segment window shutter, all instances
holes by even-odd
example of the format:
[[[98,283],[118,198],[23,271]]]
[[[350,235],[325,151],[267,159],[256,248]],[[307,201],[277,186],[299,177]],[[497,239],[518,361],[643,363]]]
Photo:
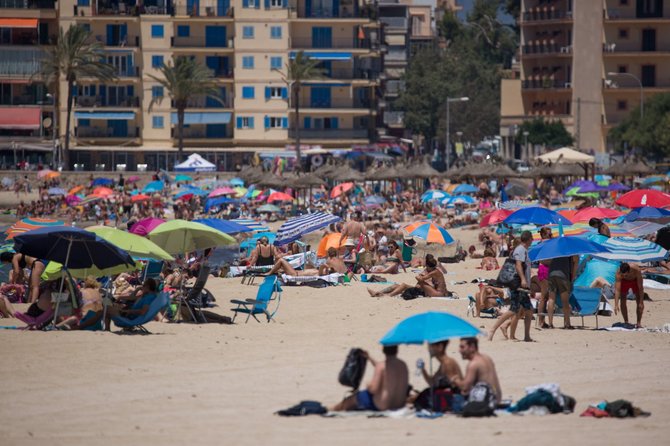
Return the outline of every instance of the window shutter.
[[[243,0],[243,8],[248,8],[249,6],[249,0]]]
[[[288,6],[288,0],[282,0],[282,6],[283,8],[287,8]]]
[[[96,87],[95,85],[91,85],[90,88],[90,94],[91,96],[95,96],[96,94]]]
[[[236,120],[236,127],[239,129],[243,128],[242,127],[242,117],[237,117]]]
[[[282,99],[287,99],[288,97],[288,90],[285,86],[281,91],[281,95]]]
[[[288,118],[286,117],[282,117],[282,128],[288,128]]]
[[[304,128],[306,129],[310,129],[311,127],[311,118],[309,117],[305,117],[304,120]]]
[[[270,0],[265,0],[265,9],[270,9]]]
[[[133,97],[134,95],[134,87],[132,85],[128,85],[130,86],[127,86],[127,94],[128,96]]]
[[[255,9],[260,9],[260,0],[255,0]]]
[[[270,117],[266,115],[265,115],[264,119],[264,123],[265,129],[269,129],[270,127]]]
[[[331,128],[334,129],[338,129],[338,119],[337,117],[333,117],[332,119],[331,117]]]
[[[265,98],[266,100],[270,99],[271,95],[271,87],[267,86],[265,88]]]
[[[249,128],[254,128],[254,118],[252,117],[250,117],[248,118],[249,122]]]

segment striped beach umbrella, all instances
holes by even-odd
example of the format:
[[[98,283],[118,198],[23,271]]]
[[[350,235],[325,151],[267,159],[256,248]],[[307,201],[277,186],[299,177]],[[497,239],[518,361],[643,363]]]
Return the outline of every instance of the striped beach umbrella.
[[[13,238],[17,235],[36,229],[43,227],[62,226],[64,225],[64,221],[60,220],[45,218],[24,218],[8,228],[6,232],[8,240]]]
[[[341,221],[340,217],[328,213],[320,212],[299,216],[288,220],[281,226],[277,232],[277,237],[274,244],[280,246],[290,243],[299,239],[305,235],[323,228],[331,224]]]
[[[247,227],[253,232],[265,232],[269,231],[269,227],[257,221],[252,219],[239,218],[230,220],[231,221]]]
[[[429,221],[418,221],[410,224],[404,227],[404,230],[408,235],[422,239],[430,243],[436,243],[446,245],[454,242],[453,238],[447,231],[447,230]]]
[[[423,202],[427,202],[435,200],[440,200],[446,198],[451,197],[451,195],[443,191],[439,190],[429,190],[424,193],[421,197],[421,201]]]
[[[595,254],[595,257],[601,258],[607,260],[611,260],[631,262],[641,262],[639,263],[665,260],[668,256],[668,251],[656,243],[642,239],[631,237],[615,237],[609,238],[595,234],[588,237],[590,240],[594,241],[607,248],[609,252]]]

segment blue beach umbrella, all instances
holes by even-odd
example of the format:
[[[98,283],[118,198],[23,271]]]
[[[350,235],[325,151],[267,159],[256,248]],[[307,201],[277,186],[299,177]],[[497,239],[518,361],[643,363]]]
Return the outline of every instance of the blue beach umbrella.
[[[575,255],[592,254],[596,254],[610,252],[607,248],[599,244],[581,237],[573,236],[568,237],[564,236],[559,237],[543,241],[530,249],[528,254],[531,261],[536,261],[545,260],[562,257],[566,257]]]
[[[519,209],[506,218],[503,223],[508,224],[534,224],[538,225],[555,224],[572,225],[572,222],[558,213],[547,208],[536,206]]]
[[[280,246],[290,243],[297,240],[303,236],[323,228],[331,224],[341,221],[340,217],[328,213],[320,212],[299,216],[288,220],[277,230],[277,237],[274,244]]]
[[[641,219],[660,219],[670,217],[670,210],[666,210],[666,209],[647,206],[634,209],[624,217],[624,221],[630,222],[635,221]]]
[[[435,200],[440,200],[444,198],[450,197],[451,195],[443,191],[437,190],[429,190],[424,193],[421,197],[421,201],[423,202],[427,202]]]
[[[380,205],[385,204],[387,200],[381,196],[373,195],[374,196],[369,196],[365,198],[364,203],[368,206]]]
[[[475,193],[479,191],[477,187],[470,184],[463,183],[463,184],[458,185],[452,192],[455,194],[462,194]]]
[[[234,178],[229,181],[229,183],[233,186],[240,186],[240,187],[244,186],[244,180],[243,180],[239,178]]]
[[[456,195],[451,197],[443,199],[441,203],[444,205],[451,205],[462,204],[469,205],[476,204],[477,200],[473,197],[468,195]]]
[[[429,221],[419,221],[408,225],[403,229],[410,235],[422,239],[430,243],[436,243],[446,245],[454,242],[453,237],[448,233],[446,229]]]
[[[184,174],[177,174],[175,178],[175,181],[178,182],[189,182],[193,181],[193,178],[191,176]]]
[[[92,185],[93,186],[107,186],[112,185],[114,181],[112,179],[106,178],[97,178],[93,180]]]
[[[67,195],[67,193],[63,188],[53,187],[48,189],[48,194],[51,195]]]
[[[277,236],[275,233],[269,232],[258,232],[251,237],[245,240],[240,244],[240,248],[249,252],[255,248],[258,240],[263,237],[267,237],[270,244],[274,243]]]
[[[162,181],[156,180],[158,181],[153,181],[147,184],[142,190],[143,193],[152,193],[162,191],[164,187],[164,183]]]
[[[597,234],[591,234],[586,237],[592,241],[596,242],[608,250],[605,252],[595,253],[594,256],[606,260],[613,260],[625,262],[637,262],[641,263],[666,260],[668,256],[668,251],[656,243],[642,239],[631,237],[614,237],[610,238]]]
[[[246,232],[250,232],[253,230],[246,226],[227,220],[212,218],[205,218],[203,219],[198,219],[194,221],[211,227],[220,231],[227,234],[234,234]]]
[[[413,344],[434,343],[460,337],[474,337],[483,333],[480,330],[468,322],[458,317],[446,312],[428,312],[415,315],[405,319],[392,328],[379,342],[384,346],[404,344]]]
[[[257,221],[252,219],[242,218],[234,219],[230,220],[231,221],[245,226],[249,228],[254,232],[266,232],[270,230],[268,226]]]

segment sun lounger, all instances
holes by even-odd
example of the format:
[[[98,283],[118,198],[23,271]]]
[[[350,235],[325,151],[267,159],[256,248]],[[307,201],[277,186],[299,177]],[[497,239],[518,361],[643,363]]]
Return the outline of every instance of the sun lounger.
[[[296,285],[314,282],[318,280],[322,280],[326,282],[331,285],[337,285],[342,283],[344,275],[339,273],[333,273],[328,275],[296,276],[292,276],[284,274],[281,275],[281,280],[284,284],[289,285]]]
[[[500,299],[496,299],[496,307],[485,309],[480,310],[480,318],[482,315],[486,315],[492,318],[497,318],[499,313],[499,309],[501,308],[503,303]],[[468,305],[466,315],[467,316],[475,317],[476,309],[476,301],[474,296],[468,295]]]
[[[649,273],[645,273],[644,276],[645,278],[653,280],[662,284],[670,284],[670,274]]]
[[[271,270],[272,266],[249,266],[244,269],[242,273],[242,284],[244,284],[246,279],[247,285],[253,285],[256,277],[263,276]],[[303,269],[305,265],[305,259],[308,255],[301,253],[283,257],[291,266],[297,270]]]
[[[234,312],[233,323],[238,313],[242,313],[247,314],[246,324],[252,316],[257,322],[261,321],[255,316],[261,314],[266,316],[268,323],[273,319],[279,307],[282,289],[277,276],[272,275],[266,277],[259,287],[257,294],[256,299],[236,300],[231,300],[231,303],[236,304],[236,308],[230,310]],[[268,307],[269,303],[274,300],[278,301],[273,313],[269,312]]]
[[[19,320],[25,323],[27,326],[22,329],[31,330],[39,330],[41,329],[51,322],[54,317],[55,313],[52,308],[49,310],[36,317],[33,317],[26,314],[18,311],[14,313],[14,317]]]
[[[129,318],[118,316],[113,317],[112,319],[116,326],[125,329],[137,329],[141,332],[147,334],[151,334],[143,325],[153,320],[159,312],[169,305],[169,294],[161,292],[151,303],[146,313],[134,318]]]
[[[598,313],[600,309],[601,298],[602,290],[599,288],[579,287],[574,287],[570,298],[571,316],[578,316],[582,318],[582,326],[584,326],[584,316],[596,316],[596,328],[598,328]],[[566,311],[562,307],[562,303],[560,299],[556,299],[556,306],[557,312],[554,314],[563,314],[562,311]]]

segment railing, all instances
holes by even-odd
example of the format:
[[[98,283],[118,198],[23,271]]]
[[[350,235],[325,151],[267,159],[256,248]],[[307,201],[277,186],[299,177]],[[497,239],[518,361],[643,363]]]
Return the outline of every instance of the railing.
[[[404,81],[395,80],[391,80],[386,83],[386,94],[389,95],[397,95],[401,92],[400,91],[404,89],[404,85],[405,85]]]
[[[127,36],[122,39],[112,39],[111,41],[107,40],[106,35],[95,35],[93,38],[94,40],[103,46],[108,47],[133,47],[131,48],[139,47],[140,37],[138,36]]]
[[[226,134],[212,134],[208,135],[205,129],[205,125],[199,125],[201,126],[196,128],[192,127],[184,128],[183,131],[183,135],[184,139],[212,139],[233,138],[226,130]],[[178,138],[178,133],[176,127],[171,128],[171,137],[175,139]]]
[[[353,8],[350,6],[341,6],[338,10],[328,6],[324,7],[318,7],[313,4],[311,10],[307,11],[303,1],[298,8],[292,7],[288,8],[292,17],[299,18],[326,18],[330,19],[355,18],[372,19],[376,17],[376,12],[373,6],[358,8]]]
[[[371,43],[369,39],[345,38],[334,38],[327,42],[314,41],[311,37],[297,37],[291,39],[290,47],[297,49],[371,49]]]
[[[405,17],[380,17],[379,20],[389,28],[396,29],[407,29],[408,25],[408,19]]]
[[[368,139],[368,131],[364,129],[300,129],[300,137],[306,139]],[[289,129],[289,138],[295,138],[295,131]]]
[[[358,99],[354,100],[350,98],[332,98],[329,102],[323,101],[319,102],[319,101],[312,102],[309,98],[300,100],[300,107],[305,108],[312,108],[326,109],[341,108],[352,109],[352,108],[369,109],[373,102],[369,100],[360,100]]]
[[[663,11],[663,15],[657,15],[656,17],[642,16],[638,16],[635,8],[623,9],[611,8],[603,11],[605,20],[616,20],[639,19],[670,19],[670,12],[667,8]]]
[[[528,44],[522,46],[522,53],[527,55],[530,54],[554,54],[558,53],[563,54],[572,54],[572,45],[565,45],[554,43],[539,43],[537,44]]]
[[[325,78],[332,79],[343,80],[366,79],[366,80],[373,79],[377,79],[379,75],[379,71],[371,69],[332,69],[330,73],[324,75]]]
[[[115,69],[115,74],[119,77],[139,77],[139,72],[140,70],[138,66],[129,66],[131,67],[126,67],[125,69],[121,67],[114,67]]]
[[[232,38],[228,38],[223,42],[218,45],[208,45],[206,39],[206,35],[196,34],[192,34],[188,37],[181,37],[175,36],[171,38],[171,43],[172,47],[183,48],[193,47],[198,48],[233,48],[234,44],[234,40]]]
[[[0,9],[55,9],[55,0],[0,0]]]
[[[537,7],[523,13],[523,21],[527,22],[534,21],[540,21],[559,20],[572,19],[572,11],[564,11],[556,10],[552,8],[541,7]]]
[[[22,95],[17,95],[0,100],[0,106],[16,106],[29,105],[33,106],[38,105],[52,105],[51,101],[48,97],[28,94]]]
[[[45,54],[43,50],[31,48],[6,48],[0,48],[0,76],[7,77],[30,77],[41,71],[41,61]]]
[[[547,79],[542,79],[538,80],[522,80],[522,89],[564,89],[571,88],[572,86],[571,82],[561,80]]]
[[[74,15],[83,17],[92,16],[113,16],[136,17],[140,15],[164,15],[171,14],[172,10],[170,6],[146,5],[137,6],[135,1],[121,2],[116,3],[101,1],[96,5],[83,6],[79,5],[74,5]]]
[[[191,98],[187,104],[187,108],[232,108],[232,100],[228,98],[224,99],[220,102],[213,99],[208,100],[207,98]],[[171,102],[171,107],[175,108],[174,102]]]
[[[670,45],[661,43],[657,41],[655,46],[651,49],[645,49],[642,41],[638,42],[628,42],[606,43],[603,44],[603,51],[606,53],[638,52],[647,52],[651,53],[658,52],[670,52]]]
[[[139,107],[139,97],[128,97],[119,99],[109,98],[110,97],[103,98],[100,96],[75,96],[75,104],[79,107],[117,107],[134,108]]]
[[[385,125],[394,126],[400,126],[404,125],[404,112],[394,111],[384,111],[383,121]]]
[[[234,10],[232,5],[226,10],[218,8],[216,0],[201,0],[199,5],[193,4],[191,8],[188,8],[186,1],[177,0],[174,7],[176,16],[205,17],[225,17],[234,18],[233,14]]]
[[[75,129],[75,136],[83,138],[134,138],[139,137],[139,127],[129,128],[127,133],[123,134],[114,134],[115,129],[110,127],[81,126],[77,126]]]
[[[406,61],[407,59],[407,54],[406,50],[389,50],[387,54],[385,55],[384,59],[387,61]]]

